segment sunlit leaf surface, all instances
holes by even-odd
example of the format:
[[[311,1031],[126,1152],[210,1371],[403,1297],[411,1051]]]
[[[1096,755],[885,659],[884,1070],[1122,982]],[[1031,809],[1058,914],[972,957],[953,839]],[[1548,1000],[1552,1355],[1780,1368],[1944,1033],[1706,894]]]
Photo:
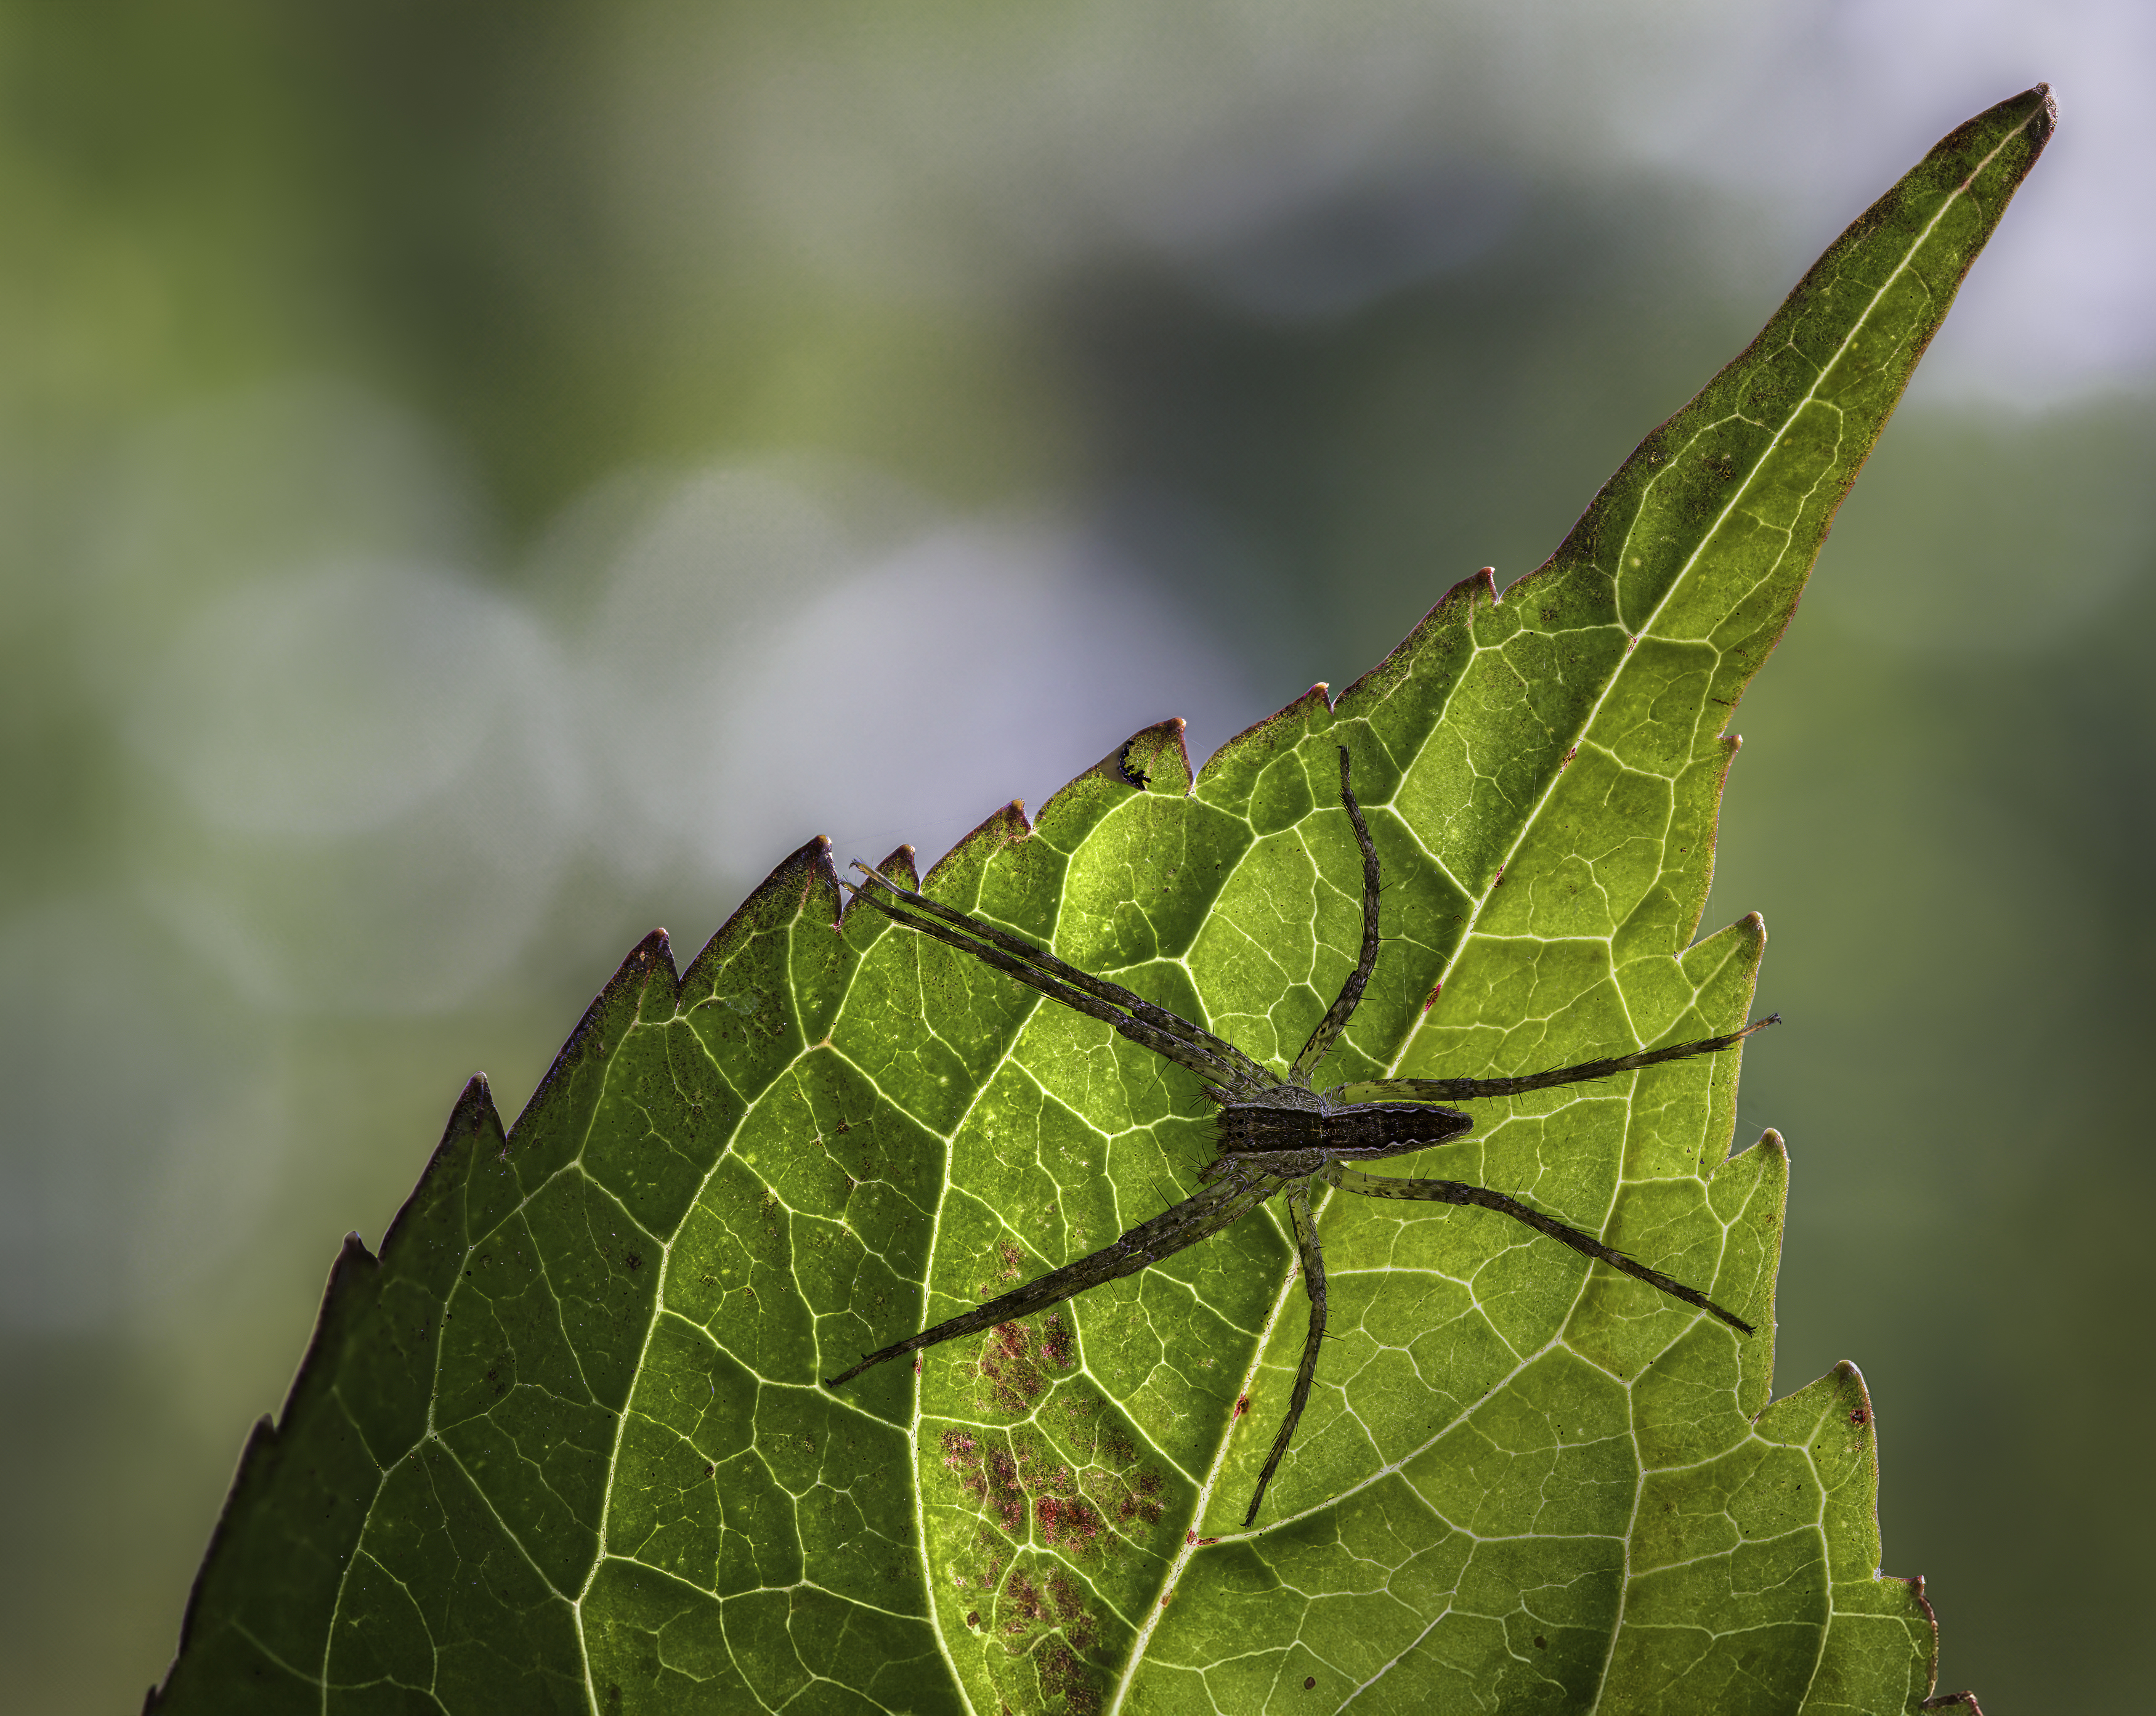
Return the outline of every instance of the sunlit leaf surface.
[[[820,841],[788,859],[680,977],[660,933],[629,955],[508,1135],[476,1079],[377,1260],[349,1241],[284,1417],[258,1427],[197,1588],[163,1711],[803,1711],[1908,1710],[1931,1691],[1934,1631],[1918,1587],[1878,1575],[1872,1415],[1853,1368],[1770,1405],[1772,1298],[1787,1169],[1774,1134],[1732,1157],[1735,1055],[1482,1107],[1476,1134],[1394,1169],[1484,1181],[1601,1234],[1763,1326],[1749,1339],[1487,1212],[1335,1197],[1320,1210],[1334,1307],[1317,1395],[1253,1532],[1239,1526],[1301,1343],[1301,1298],[1278,1210],[1047,1315],[823,1390],[856,1356],[1102,1244],[1187,1191],[1210,1151],[1210,1115],[1187,1075],[980,966],[840,902]],[[1190,771],[1176,722],[1145,731],[1025,820],[999,812],[932,871],[927,888],[1183,1011],[1277,1067],[1298,1047],[1353,961],[1359,874],[1334,759],[1348,746],[1388,880],[1377,979],[1322,1079],[1518,1072],[1730,1030],[1747,1015],[1764,934],[1756,917],[1698,940],[1734,702],[1785,626],[1830,519],[1967,270],[2051,128],[2041,87],[1958,130],[1837,240],[1748,350],[1638,449],[1544,568],[1504,593],[1471,578],[1337,703],[1315,691]]]

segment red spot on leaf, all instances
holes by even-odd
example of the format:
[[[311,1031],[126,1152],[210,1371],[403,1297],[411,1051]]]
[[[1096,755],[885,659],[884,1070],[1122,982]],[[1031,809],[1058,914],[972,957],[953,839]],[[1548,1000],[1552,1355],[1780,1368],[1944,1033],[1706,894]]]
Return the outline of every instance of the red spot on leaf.
[[[1040,1348],[1044,1355],[1057,1369],[1068,1370],[1075,1364],[1075,1343],[1073,1334],[1060,1310],[1049,1312],[1043,1323],[1040,1333]]]
[[[952,1429],[940,1439],[943,1461],[983,1517],[1009,1541],[1030,1541],[1075,1560],[1143,1537],[1163,1518],[1167,1482],[1106,1412],[1100,1399],[1081,1390],[1058,1402],[1057,1412],[1069,1457],[1039,1436],[1022,1428],[1009,1435]]]
[[[1028,1322],[1013,1322],[997,1325],[987,1336],[976,1365],[977,1374],[988,1386],[988,1398],[979,1403],[985,1410],[992,1408],[1011,1418],[1029,1416],[1047,1391],[1055,1373],[1070,1370],[1075,1364],[1075,1341],[1068,1324],[1060,1313],[1050,1313],[1037,1332]]]
[[[1098,1513],[1083,1500],[1060,1493],[1040,1496],[1034,1505],[1034,1519],[1040,1540],[1050,1547],[1081,1556],[1096,1545],[1103,1523]],[[1065,1484],[1072,1483],[1068,1472],[1058,1474]]]

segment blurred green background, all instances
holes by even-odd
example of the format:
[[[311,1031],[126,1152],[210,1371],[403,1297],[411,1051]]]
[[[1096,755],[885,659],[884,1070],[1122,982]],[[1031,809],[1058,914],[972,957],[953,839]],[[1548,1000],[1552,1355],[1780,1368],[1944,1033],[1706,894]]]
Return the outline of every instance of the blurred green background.
[[[816,832],[871,857],[906,839],[931,857],[1009,796],[1034,803],[1146,722],[1185,715],[1195,757],[1319,678],[1344,686],[1476,566],[1530,570],[1637,439],[1738,349],[1837,229],[1954,122],[2041,76],[2060,94],[2063,128],[1986,255],[1830,539],[1799,621],[1743,710],[1709,927],[1758,907],[1773,934],[1761,996],[1790,1022],[1749,1055],[1738,1143],[1778,1126],[1794,1161],[1776,1373],[1784,1392],[1848,1357],[1865,1368],[1881,1418],[1887,1570],[1926,1575],[1943,1626],[1943,1685],[1977,1687],[1992,1711],[2137,1707],[2147,1683],[2151,1157],[2138,1056],[2150,1033],[2152,762],[2156,760],[2156,244],[2147,217],[2156,28],[2136,4],[1417,3],[700,4],[70,2],[0,8],[0,1708],[51,1713],[131,1708],[168,1658],[185,1593],[249,1421],[280,1403],[342,1232],[377,1242],[475,1067],[513,1116],[590,995],[654,922],[685,960],[770,866]]]

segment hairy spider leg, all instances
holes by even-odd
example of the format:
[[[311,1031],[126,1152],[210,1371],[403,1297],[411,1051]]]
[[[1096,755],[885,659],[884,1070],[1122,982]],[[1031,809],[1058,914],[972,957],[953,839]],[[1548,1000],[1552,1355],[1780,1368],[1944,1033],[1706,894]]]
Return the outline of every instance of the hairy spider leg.
[[[1129,1012],[1137,1018],[1240,1069],[1246,1080],[1269,1085],[1276,1081],[1267,1070],[1235,1046],[1130,989],[1069,964],[1042,948],[989,922],[891,883],[889,879],[856,861],[855,866],[912,908],[950,924],[971,936],[999,948],[1039,970]]]
[[[1133,1227],[1111,1245],[976,1308],[869,1355],[843,1374],[824,1379],[824,1387],[835,1389],[874,1366],[896,1358],[1035,1313],[1095,1287],[1137,1272],[1226,1228],[1291,1183],[1286,1177],[1262,1174],[1221,1179],[1167,1210]]]
[[[1706,1295],[1620,1252],[1587,1233],[1535,1210],[1515,1198],[1471,1184],[1431,1179],[1399,1179],[1369,1174],[1333,1162],[1319,1170],[1319,1176],[1343,1191],[1376,1198],[1424,1200],[1481,1208],[1504,1214],[1589,1257],[1712,1315],[1748,1336],[1755,1333],[1754,1326],[1712,1302]]]
[[[1439,1102],[1517,1094],[1599,1078],[1693,1056],[1726,1050],[1756,1031],[1782,1021],[1777,1013],[1731,1034],[1517,1077],[1445,1080],[1399,1079],[1358,1081],[1326,1092],[1328,1099],[1342,1105],[1402,1100]],[[1348,749],[1340,746],[1341,796],[1363,857],[1363,926],[1360,957],[1339,994],[1297,1056],[1289,1074],[1290,1082],[1307,1087],[1312,1074],[1350,1021],[1373,974],[1379,949],[1379,898],[1382,890],[1379,861],[1367,823],[1352,789],[1352,763]]]
[[[1314,1071],[1352,1018],[1374,968],[1379,948],[1379,897],[1381,888],[1378,858],[1366,821],[1352,790],[1350,753],[1344,746],[1339,747],[1341,796],[1361,852],[1363,871],[1363,936],[1359,958],[1334,1002],[1316,1027],[1293,1063],[1288,1076],[1293,1083],[1307,1087]]]
[[[1445,1079],[1389,1079],[1358,1081],[1334,1087],[1323,1093],[1329,1102],[1341,1107],[1399,1101],[1439,1102],[1514,1095],[1601,1078],[1695,1056],[1727,1050],[1757,1031],[1782,1022],[1778,1012],[1726,1035],[1521,1076]]]
[[[1312,1387],[1327,1323],[1327,1287],[1322,1249],[1309,1201],[1309,1182],[1306,1177],[1289,1187],[1286,1202],[1301,1261],[1303,1280],[1311,1308],[1304,1352],[1297,1371],[1287,1411],[1260,1473],[1244,1522],[1245,1528],[1254,1523],[1262,1498],[1295,1434]]]
[[[1198,1075],[1207,1096],[1223,1103],[1291,1087],[1308,1090],[1310,1076],[1349,1022],[1373,973],[1378,949],[1379,863],[1366,821],[1353,794],[1350,756],[1341,747],[1342,797],[1363,858],[1363,939],[1357,965],[1282,1081],[1223,1040],[1127,989],[1084,972],[998,927],[896,885],[864,863],[855,865],[876,887],[846,886],[886,917],[975,958]],[[1250,1525],[1291,1441],[1312,1385],[1325,1328],[1325,1282],[1322,1251],[1309,1204],[1310,1175],[1281,1175],[1224,1159],[1209,1166],[1201,1191],[1131,1230],[1111,1246],[876,1353],[824,1385],[834,1389],[879,1363],[1037,1313],[1104,1282],[1132,1274],[1227,1227],[1285,1189],[1312,1311],[1288,1413],[1265,1462],[1244,1523]],[[1353,1169],[1332,1159],[1314,1176],[1356,1195],[1467,1205],[1497,1211],[1751,1334],[1753,1328],[1696,1291],[1507,1195],[1462,1182],[1390,1179]],[[1333,1110],[1399,1102],[1426,1104],[1509,1095],[1584,1081],[1730,1047],[1780,1018],[1775,1014],[1732,1034],[1517,1077],[1358,1081],[1323,1092],[1324,1104]]]
[[[1084,972],[1019,937],[895,883],[857,860],[855,865],[877,886],[873,889],[845,883],[855,896],[896,922],[973,955],[1046,996],[1106,1024],[1137,1043],[1197,1074],[1215,1096],[1272,1087],[1279,1081],[1265,1069],[1232,1045],[1127,989]]]

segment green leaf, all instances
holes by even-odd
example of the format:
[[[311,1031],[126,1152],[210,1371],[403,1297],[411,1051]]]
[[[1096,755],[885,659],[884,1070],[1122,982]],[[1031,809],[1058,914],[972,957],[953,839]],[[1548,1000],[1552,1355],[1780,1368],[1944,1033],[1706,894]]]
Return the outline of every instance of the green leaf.
[[[1935,1632],[1917,1585],[1878,1576],[1874,1429],[1853,1367],[1770,1405],[1772,1301],[1787,1164],[1774,1133],[1733,1157],[1734,1056],[1483,1107],[1476,1135],[1418,1158],[1412,1171],[1483,1180],[1596,1231],[1764,1326],[1751,1340],[1483,1210],[1335,1198],[1320,1214],[1335,1309],[1316,1395],[1255,1533],[1239,1528],[1301,1340],[1299,1292],[1277,1210],[1048,1315],[824,1390],[819,1374],[1106,1241],[1185,1191],[1209,1153],[1210,1118],[1188,1077],[1093,1024],[868,912],[845,915],[821,841],[783,864],[678,979],[663,934],[629,955],[507,1137],[477,1079],[377,1260],[350,1239],[282,1419],[257,1426],[188,1607],[179,1660],[151,1706],[162,1711],[1096,1710],[1417,1709],[1843,1712],[1914,1709],[1931,1688]],[[931,872],[930,892],[1047,943],[1283,1066],[1353,963],[1358,874],[1333,758],[1347,745],[1389,882],[1377,979],[1324,1078],[1522,1071],[1732,1029],[1747,1014],[1764,935],[1756,916],[1697,942],[1735,700],[1784,628],[1829,521],[1973,259],[2054,123],[2041,85],[1954,131],[1835,242],[1749,348],[1633,454],[1546,566],[1499,597],[1487,573],[1455,587],[1386,660],[1330,705],[1320,689],[1226,744],[1193,782],[1176,722],[1152,728],[1054,796],[1029,830],[1015,805],[988,820]]]

